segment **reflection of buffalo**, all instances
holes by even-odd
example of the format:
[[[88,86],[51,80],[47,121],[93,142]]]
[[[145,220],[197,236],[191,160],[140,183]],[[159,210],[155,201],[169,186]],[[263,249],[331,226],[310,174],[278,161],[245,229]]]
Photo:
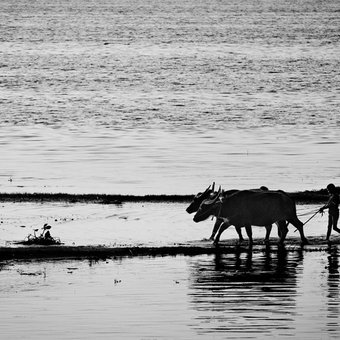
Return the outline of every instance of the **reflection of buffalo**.
[[[339,293],[339,283],[340,279],[339,268],[339,251],[337,247],[329,247],[328,252],[328,274],[327,283],[328,287],[327,302],[327,318],[329,321],[327,325],[328,330],[327,330],[329,334],[334,334],[334,338],[338,337],[337,336],[339,331],[339,327],[338,323],[334,323],[333,320],[338,317],[340,312]]]
[[[189,292],[192,308],[197,311],[197,328],[199,332],[212,333],[223,331],[234,333],[251,332],[267,333],[274,329],[287,328],[290,321],[294,318],[296,298],[296,267],[303,259],[302,252],[287,252],[284,247],[279,247],[277,252],[272,252],[269,245],[264,252],[253,252],[250,248],[249,252],[242,252],[240,247],[232,254],[216,254],[214,258],[210,256],[201,257],[191,264],[191,270]]]
[[[231,254],[223,254],[216,252],[212,268],[212,261],[196,263],[199,267],[198,272],[200,275],[199,280],[204,280],[205,276],[208,281],[220,280],[224,282],[247,282],[252,281],[275,282],[292,276],[290,275],[295,273],[295,268],[302,259],[302,250],[293,252],[294,255],[290,261],[288,259],[288,252],[284,246],[277,247],[277,252],[273,252],[273,248],[269,245],[265,247],[263,252],[253,252],[252,246],[247,250],[239,246],[235,248],[235,252]]]

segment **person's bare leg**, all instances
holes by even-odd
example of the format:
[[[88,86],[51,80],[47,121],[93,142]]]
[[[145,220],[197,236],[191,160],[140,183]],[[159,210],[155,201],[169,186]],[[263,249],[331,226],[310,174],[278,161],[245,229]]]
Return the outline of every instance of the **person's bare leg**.
[[[340,215],[335,215],[335,217],[334,215],[332,219],[333,223],[333,230],[339,233],[340,233],[340,229],[337,227],[339,216]]]
[[[333,223],[332,219],[333,220],[331,215],[329,215],[328,218],[328,223],[327,230],[326,239],[328,242],[330,237],[333,224]]]

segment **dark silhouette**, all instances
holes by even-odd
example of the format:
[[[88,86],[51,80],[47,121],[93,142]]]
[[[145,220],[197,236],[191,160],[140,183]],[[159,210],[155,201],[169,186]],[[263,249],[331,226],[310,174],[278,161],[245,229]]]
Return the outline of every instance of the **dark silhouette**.
[[[228,197],[226,197],[221,201],[219,197],[221,189],[213,200],[204,201],[195,215],[193,221],[198,222],[205,220],[210,216],[215,216],[224,220],[224,222],[221,226],[215,239],[214,243],[218,244],[221,235],[231,224],[239,227],[246,226],[250,227],[251,225],[264,226],[277,222],[280,233],[280,243],[283,243],[288,230],[286,222],[287,221],[296,227],[300,233],[302,243],[307,244],[308,242],[304,235],[303,228],[303,223],[296,217],[296,206],[294,201],[287,195],[283,192],[275,191],[256,191],[246,190],[240,191]],[[252,243],[251,235],[249,235],[249,242]]]
[[[186,210],[189,214],[196,212],[199,208],[202,203],[202,202],[215,196],[216,195],[215,188],[215,181],[210,188],[210,184],[209,186],[204,192],[200,192],[196,195],[194,197],[192,201]],[[223,220],[217,218],[213,228],[213,232],[211,237],[209,238],[213,241],[213,235],[216,233],[220,226],[223,222]],[[240,243],[241,242],[245,240],[244,239],[240,227],[235,228],[238,234]],[[236,190],[231,190],[225,191],[222,193],[226,196],[230,195],[238,191],[238,190],[234,189]],[[247,229],[247,233],[248,231],[250,229]]]
[[[328,192],[330,197],[329,198],[328,202],[319,210],[321,213],[326,209],[328,209],[328,223],[326,239],[328,242],[330,237],[332,229],[340,234],[340,230],[337,226],[338,221],[339,217],[339,195],[337,192],[335,185],[331,183],[327,187]]]
[[[213,182],[212,186],[209,186],[204,192],[200,192],[195,196],[190,204],[187,208],[186,211],[190,214],[194,212],[197,212],[199,208],[203,201],[207,200],[211,200],[215,198],[218,194],[215,190],[215,182]],[[223,223],[223,219],[217,218],[213,228],[212,233],[209,239],[213,241],[216,234]],[[269,243],[269,239],[272,228],[272,224],[268,224],[270,225],[265,226],[266,230],[266,235],[264,241],[265,243]],[[225,198],[239,191],[239,190],[234,189],[226,191],[222,190],[222,196]],[[239,242],[243,242],[244,240],[241,230],[241,226],[234,226],[237,232],[239,237]],[[252,231],[251,226],[245,226],[245,228],[247,235],[250,240],[252,239]],[[260,190],[261,191],[270,191],[266,186],[262,186],[258,189],[249,189],[256,191]],[[278,227],[278,233],[280,238],[280,230]]]

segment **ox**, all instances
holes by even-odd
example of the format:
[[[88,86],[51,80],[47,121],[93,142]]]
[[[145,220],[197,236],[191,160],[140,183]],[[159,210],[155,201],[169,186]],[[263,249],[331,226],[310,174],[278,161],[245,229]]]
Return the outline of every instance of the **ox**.
[[[209,187],[203,192],[204,193],[200,192],[193,198],[193,200],[187,208],[186,211],[190,214],[198,211],[199,208],[203,201],[204,201],[211,198],[216,196],[216,192],[214,191],[215,185],[215,181],[210,188],[210,184]],[[214,236],[223,222],[223,219],[221,219],[217,218],[214,225],[212,233],[209,239],[212,240],[214,239]],[[245,240],[244,239],[242,235],[241,229],[242,228],[234,226],[238,234],[240,243],[241,242]],[[239,190],[231,190],[227,191],[223,191],[223,196],[228,196],[238,191]],[[246,231],[248,235],[248,228],[246,228]]]
[[[210,189],[210,185],[203,193],[199,192],[193,199],[193,200],[187,208],[186,211],[190,214],[194,212],[198,211],[199,208],[203,201],[210,199],[213,197],[217,197],[220,195],[214,191],[215,185],[215,181]],[[223,223],[223,219],[217,217],[214,225],[212,233],[209,239],[214,241],[214,237],[222,223]],[[269,242],[269,237],[272,229],[272,225],[266,225],[266,230],[265,243]],[[232,189],[234,190],[222,191],[222,197],[227,197],[239,191],[240,190]],[[235,228],[238,234],[240,242],[244,241],[241,230],[241,227],[235,225]],[[245,226],[246,232],[250,240],[252,237],[252,233],[251,226]],[[263,186],[259,189],[251,189],[257,191],[259,190],[264,191],[268,191],[268,188]]]
[[[251,225],[262,226],[270,225],[276,222],[278,226],[280,239],[280,243],[283,243],[288,232],[287,222],[292,224],[299,230],[302,243],[307,245],[308,241],[304,235],[303,228],[303,223],[297,218],[295,202],[286,194],[280,191],[265,191],[245,190],[239,191],[227,197],[220,198],[221,191],[220,189],[217,196],[212,199],[203,201],[193,219],[196,223],[202,221],[212,215],[224,221],[219,230],[214,242],[217,246],[221,235],[231,224],[237,227],[246,227],[250,228]],[[249,241],[252,244],[252,237],[250,234]]]

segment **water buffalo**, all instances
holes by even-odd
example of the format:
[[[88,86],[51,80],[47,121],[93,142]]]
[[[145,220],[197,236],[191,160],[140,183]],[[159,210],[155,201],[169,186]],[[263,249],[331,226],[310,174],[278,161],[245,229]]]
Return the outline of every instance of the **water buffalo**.
[[[214,191],[215,185],[215,181],[210,189],[210,185],[203,193],[199,192],[194,198],[186,210],[190,214],[197,211],[204,200],[211,199],[214,197],[217,197],[219,194]],[[212,233],[209,239],[214,241],[214,237],[223,222],[223,219],[217,217],[214,225]],[[269,242],[269,237],[272,229],[272,225],[266,225],[266,230],[265,243]],[[234,189],[226,191],[222,191],[221,196],[227,197],[239,191],[239,190]],[[240,243],[244,240],[241,231],[241,227],[235,225],[235,228],[238,234]],[[252,233],[251,226],[245,226],[246,232],[250,240],[252,237]],[[260,189],[251,189],[256,191],[260,190],[263,191],[268,191],[267,187],[262,186]]]
[[[286,194],[280,191],[269,191],[241,190],[227,197],[221,197],[221,191],[220,189],[217,196],[213,199],[203,201],[193,219],[196,223],[202,221],[212,215],[224,221],[220,227],[214,243],[218,244],[221,234],[231,225],[238,227],[250,227],[251,225],[262,226],[267,226],[276,222],[278,226],[280,238],[280,243],[283,243],[287,234],[288,230],[286,221],[296,227],[300,233],[302,243],[306,244],[308,241],[304,235],[303,228],[303,223],[297,218],[295,202]],[[252,237],[250,236],[249,242],[252,243]]]
[[[200,192],[194,196],[193,200],[187,208],[186,211],[190,214],[197,211],[204,200],[211,198],[211,195],[215,193],[214,190],[215,184],[214,182],[212,186],[211,189],[209,184],[209,186],[204,192]]]
[[[186,211],[190,214],[196,212],[199,208],[202,202],[206,200],[216,196],[218,194],[214,191],[215,185],[215,181],[210,188],[210,184],[209,187],[203,192],[199,192],[193,199],[193,200],[187,208]],[[209,239],[212,240],[214,239],[214,236],[223,222],[223,219],[221,219],[217,218],[214,225],[212,233]],[[241,242],[244,240],[242,235],[241,228],[242,227],[235,227],[239,237],[239,241]],[[230,190],[228,191],[223,191],[223,196],[227,196],[232,194],[238,191],[239,190]],[[246,228],[247,235],[249,231],[249,228]]]

